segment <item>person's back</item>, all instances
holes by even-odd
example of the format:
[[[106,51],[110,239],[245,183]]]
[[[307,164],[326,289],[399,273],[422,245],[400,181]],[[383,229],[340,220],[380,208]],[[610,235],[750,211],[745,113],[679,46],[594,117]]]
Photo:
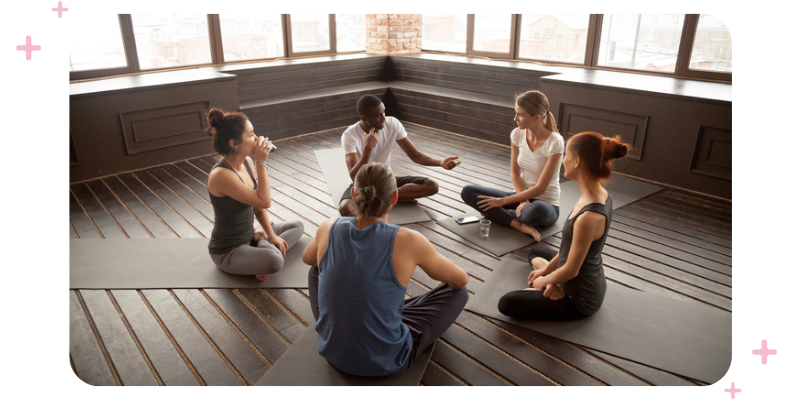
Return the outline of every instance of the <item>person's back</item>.
[[[397,226],[378,221],[361,230],[357,228],[354,217],[341,217],[334,222],[329,232],[328,247],[319,264],[319,316],[316,327],[319,337],[319,353],[333,365],[344,372],[362,376],[380,376],[389,374],[401,368],[407,360],[411,350],[412,340],[409,330],[401,321],[406,289],[398,281],[393,268],[392,257],[395,237],[398,230]]]
[[[360,167],[351,194],[358,207],[358,216],[326,220],[320,225],[314,238],[303,253],[303,262],[312,266],[309,270],[309,298],[317,325],[319,353],[333,366],[344,372],[361,376],[382,376],[401,373],[452,324],[461,312],[469,296],[464,286],[469,282],[466,272],[436,251],[431,243],[420,232],[387,224],[388,213],[398,199],[396,179],[385,164],[371,163]],[[417,265],[432,279],[444,283],[426,293],[412,298],[405,298],[406,288]]]

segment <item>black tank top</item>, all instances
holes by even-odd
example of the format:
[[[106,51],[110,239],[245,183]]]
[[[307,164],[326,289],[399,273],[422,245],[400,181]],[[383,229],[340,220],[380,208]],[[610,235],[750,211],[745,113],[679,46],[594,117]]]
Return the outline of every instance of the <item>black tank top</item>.
[[[228,196],[218,197],[208,192],[214,212],[214,225],[208,247],[210,254],[225,254],[242,245],[249,243],[255,233],[253,228],[254,218],[254,210],[252,206],[240,202]],[[255,184],[254,191],[258,188],[257,180],[255,179],[246,159],[244,165],[249,175]],[[220,160],[212,168],[222,167],[234,171],[227,162]],[[239,175],[240,180],[244,182]]]
[[[566,294],[584,315],[593,315],[601,307],[606,291],[606,282],[603,270],[602,251],[607,237],[612,215],[612,200],[609,195],[605,204],[592,203],[585,206],[571,219],[565,221],[562,232],[562,238],[559,253],[558,268],[562,267],[566,263],[572,243],[574,221],[582,214],[587,211],[592,211],[606,216],[606,226],[602,237],[592,242],[585,258],[576,277],[564,283],[563,286]]]

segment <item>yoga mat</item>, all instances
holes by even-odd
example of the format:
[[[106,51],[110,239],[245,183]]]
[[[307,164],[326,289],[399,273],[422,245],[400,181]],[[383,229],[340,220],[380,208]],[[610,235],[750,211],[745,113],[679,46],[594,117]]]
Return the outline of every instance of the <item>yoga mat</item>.
[[[342,195],[351,183],[344,158],[343,151],[340,147],[326,150],[316,150],[315,154],[337,209]],[[430,221],[431,217],[426,213],[422,207],[417,204],[411,203],[397,203],[389,213],[388,222],[392,224],[399,225]]]
[[[362,377],[346,374],[331,366],[318,352],[318,336],[313,322],[255,385],[258,386],[417,386],[422,378],[433,350],[435,343],[422,352],[410,366],[408,370],[398,376],[388,377]]]
[[[483,238],[480,234],[480,230],[478,222],[460,225],[455,220],[464,216],[481,216],[477,210],[470,210],[468,213],[437,221],[438,224],[479,247],[497,256],[503,255],[534,243],[534,239],[529,235],[524,234],[512,228],[495,222],[491,225],[489,238]],[[662,187],[620,175],[614,175],[605,187],[612,199],[614,210],[664,189]],[[555,224],[546,228],[538,229],[541,236],[545,238],[561,231],[565,222],[581,195],[580,189],[575,181],[561,183],[560,208],[559,218]]]
[[[731,314],[706,305],[669,298],[661,295],[642,292],[609,282],[603,305],[596,314],[577,321],[526,321],[516,320],[499,313],[497,306],[500,298],[507,292],[526,288],[527,278],[532,269],[528,263],[516,257],[509,255],[504,257],[475,295],[471,297],[465,308],[477,313],[636,362],[708,383],[713,383],[725,376],[731,361]]]
[[[312,238],[304,237],[288,251],[283,268],[262,282],[252,276],[228,274],[218,269],[208,254],[208,239],[70,239],[70,289],[152,289],[175,288],[307,288],[308,265],[302,263],[302,254]]]

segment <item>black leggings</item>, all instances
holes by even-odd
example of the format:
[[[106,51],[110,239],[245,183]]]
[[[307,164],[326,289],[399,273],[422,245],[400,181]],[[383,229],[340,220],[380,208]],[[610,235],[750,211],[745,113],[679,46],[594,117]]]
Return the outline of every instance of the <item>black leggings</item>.
[[[403,323],[408,327],[413,341],[411,354],[405,365],[391,375],[400,374],[405,371],[419,354],[435,342],[455,321],[462,311],[468,299],[468,293],[466,288],[454,289],[445,283],[434,289],[415,297],[405,299],[402,318]],[[309,288],[309,296],[313,314],[316,321],[319,317],[318,286],[319,268],[311,266],[309,270],[308,278]]]
[[[579,311],[570,298],[566,296],[558,300],[552,300],[544,296],[544,290],[514,290],[502,296],[498,303],[498,310],[503,314],[515,319],[526,320],[574,320],[586,317],[586,315]],[[528,261],[539,256],[549,261],[558,253],[555,249],[541,243],[531,248],[528,257]]]

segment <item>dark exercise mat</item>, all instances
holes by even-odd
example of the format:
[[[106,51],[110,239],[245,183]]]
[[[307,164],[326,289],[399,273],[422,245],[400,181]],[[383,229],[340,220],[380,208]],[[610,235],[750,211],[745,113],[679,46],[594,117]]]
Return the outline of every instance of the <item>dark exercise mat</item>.
[[[532,270],[528,263],[508,254],[493,271],[477,293],[471,297],[465,308],[477,313],[623,358],[707,383],[713,383],[725,376],[731,361],[731,314],[709,306],[630,289],[609,281],[603,305],[596,314],[578,321],[526,321],[516,320],[499,313],[497,306],[500,298],[509,291],[526,288],[527,278]]]
[[[318,352],[318,336],[313,322],[255,385],[258,386],[417,386],[420,382],[431,356],[435,343],[422,352],[410,366],[408,370],[398,376],[388,377],[362,377],[346,374],[331,366]]]
[[[208,239],[70,239],[70,289],[152,289],[175,288],[307,288],[308,265],[302,263],[302,253],[312,239],[304,236],[297,244],[288,250],[283,268],[262,282],[253,276],[228,274],[218,269],[208,254]]]
[[[497,256],[503,255],[534,243],[534,239],[529,235],[524,234],[510,227],[495,222],[491,224],[489,238],[482,238],[478,222],[461,225],[457,223],[455,219],[467,216],[481,216],[477,210],[470,210],[469,213],[437,221],[438,224],[483,249]],[[662,187],[621,175],[614,175],[608,183],[606,188],[613,201],[613,208],[616,209],[662,190]],[[538,229],[543,239],[561,231],[565,222],[581,195],[577,182],[571,180],[561,184],[560,207],[559,218],[555,224],[546,228]]]
[[[337,207],[342,196],[351,183],[344,158],[343,151],[340,147],[326,150],[316,150],[315,154],[332,196],[334,203]],[[388,222],[392,224],[399,225],[430,221],[431,217],[426,213],[422,207],[417,204],[411,203],[398,203],[389,213]]]

